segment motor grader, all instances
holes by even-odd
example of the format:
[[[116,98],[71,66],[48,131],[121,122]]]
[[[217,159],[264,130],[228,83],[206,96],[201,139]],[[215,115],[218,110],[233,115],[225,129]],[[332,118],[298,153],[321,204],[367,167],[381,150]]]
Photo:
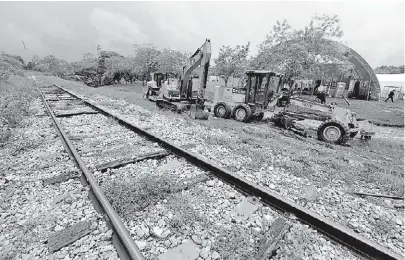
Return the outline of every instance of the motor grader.
[[[280,85],[282,84],[283,75],[269,71],[259,70],[246,70],[243,78],[238,82],[236,86],[216,86],[214,92],[213,107],[214,114],[216,117],[228,119],[231,118],[241,122],[249,122],[253,120],[257,120],[260,121],[263,117],[266,110],[271,107],[270,100],[275,93],[279,92]],[[279,104],[281,99],[275,101]]]
[[[372,123],[369,121],[363,121],[360,127],[356,114],[348,109],[342,108],[333,103],[329,105],[323,104],[313,101],[306,100],[298,97],[291,96],[289,97],[287,106],[280,111],[275,112],[271,120],[277,125],[296,132],[300,132],[304,135],[306,135],[306,129],[296,123],[297,121],[301,121],[307,119],[314,120],[322,122],[317,129],[317,136],[319,140],[331,143],[342,144],[355,137],[360,131],[361,138],[364,138],[367,142],[375,134]],[[342,96],[342,97],[350,107],[350,103]]]
[[[356,114],[347,109],[339,107],[335,104],[328,105],[302,99],[292,95],[294,81],[291,79],[286,79],[283,75],[268,71],[249,70],[245,72],[245,77],[239,82],[237,86],[216,86],[214,93],[214,116],[227,119],[232,118],[241,122],[249,122],[253,120],[262,120],[266,111],[272,113],[270,120],[278,126],[297,132],[306,136],[306,129],[296,123],[301,120],[310,119],[322,122],[317,130],[318,139],[322,141],[341,144],[356,136],[358,132],[368,141],[374,134],[371,123],[367,121],[362,122],[362,126],[360,127],[357,119]],[[344,98],[347,104],[351,104]],[[295,107],[295,111],[290,110]]]

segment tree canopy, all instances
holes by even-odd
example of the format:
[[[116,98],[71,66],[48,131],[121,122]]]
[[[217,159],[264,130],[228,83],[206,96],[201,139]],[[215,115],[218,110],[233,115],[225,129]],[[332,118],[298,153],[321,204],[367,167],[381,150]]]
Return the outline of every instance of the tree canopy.
[[[178,75],[181,75],[183,71],[183,66],[184,66],[191,55],[192,54],[167,48],[164,48],[166,49],[161,50],[159,55],[157,58],[157,70],[161,72],[170,73],[174,73]]]
[[[262,43],[258,46],[259,50],[258,55],[252,59],[251,66],[258,69],[267,69],[277,71],[283,73],[289,77],[309,78],[318,77],[324,77],[327,73],[323,72],[328,68],[334,67],[336,74],[340,74],[352,66],[346,60],[345,55],[345,50],[339,45],[333,43],[338,40],[343,36],[343,32],[340,27],[338,16],[323,15],[317,15],[313,16],[309,24],[303,28],[298,30],[292,28],[286,20],[278,21]]]
[[[404,72],[404,65],[398,66],[399,67],[394,66],[390,66],[382,65],[384,66],[380,66],[374,69],[374,72],[377,74],[403,74]]]
[[[221,46],[219,53],[218,58],[214,60],[215,64],[216,73],[219,75],[223,75],[224,79],[226,85],[230,76],[239,76],[247,68],[248,64],[248,57],[250,42],[245,45],[238,45],[233,48],[229,46]]]

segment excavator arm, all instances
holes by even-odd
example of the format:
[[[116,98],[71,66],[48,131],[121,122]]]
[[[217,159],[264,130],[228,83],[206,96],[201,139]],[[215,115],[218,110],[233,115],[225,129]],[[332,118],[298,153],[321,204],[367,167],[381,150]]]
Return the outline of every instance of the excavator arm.
[[[189,83],[191,72],[199,66],[203,66],[199,79],[198,94],[198,98],[204,98],[207,79],[208,75],[208,71],[211,55],[211,44],[209,39],[206,39],[205,43],[191,56],[187,63],[183,68],[183,74],[180,81],[180,97],[185,98],[191,98],[191,90],[188,91]]]

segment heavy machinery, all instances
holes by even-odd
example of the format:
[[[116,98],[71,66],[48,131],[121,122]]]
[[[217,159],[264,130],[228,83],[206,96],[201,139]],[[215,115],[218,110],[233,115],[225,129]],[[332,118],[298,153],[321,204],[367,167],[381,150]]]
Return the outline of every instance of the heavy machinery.
[[[271,120],[277,125],[293,131],[300,132],[306,135],[306,130],[296,124],[296,120],[312,119],[310,120],[322,121],[317,130],[317,135],[319,140],[331,143],[342,144],[347,142],[350,138],[354,138],[360,130],[361,137],[369,141],[374,133],[372,123],[368,121],[363,121],[361,128],[359,125],[356,114],[347,109],[339,107],[334,103],[328,105],[315,102],[296,97],[290,97],[286,108],[279,112],[274,114]],[[350,104],[346,98],[342,97],[349,106]],[[292,108],[296,108],[294,112]]]
[[[243,79],[238,82],[237,86],[216,86],[214,92],[214,98],[213,102],[214,108],[214,116],[227,119],[232,118],[238,121],[243,122],[248,122],[252,120],[256,120],[260,121],[263,117],[266,110],[272,107],[271,101],[274,97],[274,93],[278,93],[282,81],[283,75],[269,71],[257,70],[247,70]],[[281,97],[275,101],[280,105]]]
[[[162,85],[167,84],[171,84],[169,83],[177,80],[176,75],[171,73],[166,73],[156,72],[154,73],[150,73],[151,79],[151,80],[147,82],[146,86],[143,90],[143,97],[151,101],[155,101],[158,96],[159,96]]]
[[[168,84],[163,84],[160,90],[160,94],[156,100],[156,105],[160,108],[167,108],[180,113],[187,110],[190,111],[189,115],[195,119],[208,119],[209,113],[206,109],[205,102],[205,92],[208,74],[208,70],[211,56],[211,44],[209,39],[206,39],[205,43],[189,58],[187,65],[183,67],[183,72],[180,78],[177,80],[168,81]],[[193,90],[192,71],[194,70],[199,66],[201,66],[201,72],[198,78],[197,92]]]
[[[341,144],[356,136],[359,131],[362,137],[369,141],[374,133],[370,122],[364,121],[360,127],[357,119],[356,114],[345,108],[338,107],[336,103],[329,105],[307,100],[294,96],[292,90],[293,80],[284,78],[284,76],[270,71],[263,71],[249,70],[245,72],[245,77],[235,86],[216,86],[214,94],[214,116],[227,119],[231,117],[240,122],[248,122],[255,119],[260,121],[263,117],[266,111],[275,111],[271,119],[276,125],[306,136],[306,129],[296,122],[308,119],[322,122],[317,130],[318,139],[322,141]],[[342,96],[348,105],[350,105],[349,101]]]

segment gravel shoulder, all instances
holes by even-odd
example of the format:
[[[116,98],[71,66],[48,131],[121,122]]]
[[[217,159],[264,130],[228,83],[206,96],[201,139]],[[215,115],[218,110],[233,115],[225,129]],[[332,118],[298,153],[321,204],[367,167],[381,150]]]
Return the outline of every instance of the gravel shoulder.
[[[1,86],[2,96],[1,105],[8,101],[8,108],[13,107],[7,98],[17,101],[10,93],[20,90],[31,95],[27,104],[27,113],[21,113],[21,121],[12,128],[12,134],[7,139],[2,139],[0,150],[0,213],[0,259],[50,259],[119,259],[111,240],[112,231],[107,226],[101,215],[96,212],[88,196],[88,188],[82,185],[76,168],[65,151],[50,118],[46,115],[45,108],[31,80],[20,77],[13,77],[10,81]],[[49,236],[84,221],[91,221],[90,233],[77,240],[73,243],[53,253],[48,250]],[[62,174],[68,174],[76,177],[54,184],[47,183],[45,180]],[[15,111],[6,111],[11,116],[19,115],[18,106],[14,106]],[[2,124],[3,130],[11,126]],[[26,98],[23,94],[22,98]]]
[[[403,222],[404,212],[403,205],[393,200],[367,197],[363,198],[345,193],[350,190],[360,192],[391,194],[400,196],[404,195],[403,180],[403,130],[398,128],[378,127],[376,136],[367,144],[356,138],[349,143],[350,147],[329,145],[310,138],[302,139],[286,131],[274,128],[266,124],[241,124],[234,121],[211,118],[207,121],[192,121],[185,115],[178,115],[168,112],[157,111],[153,103],[143,106],[133,104],[120,99],[109,98],[111,90],[106,91],[89,88],[79,84],[50,77],[38,77],[42,81],[62,85],[91,100],[143,128],[169,140],[178,145],[191,144],[189,150],[205,157],[262,186],[276,191],[287,198],[315,211],[319,214],[337,222],[397,253],[404,254],[404,226]]]

